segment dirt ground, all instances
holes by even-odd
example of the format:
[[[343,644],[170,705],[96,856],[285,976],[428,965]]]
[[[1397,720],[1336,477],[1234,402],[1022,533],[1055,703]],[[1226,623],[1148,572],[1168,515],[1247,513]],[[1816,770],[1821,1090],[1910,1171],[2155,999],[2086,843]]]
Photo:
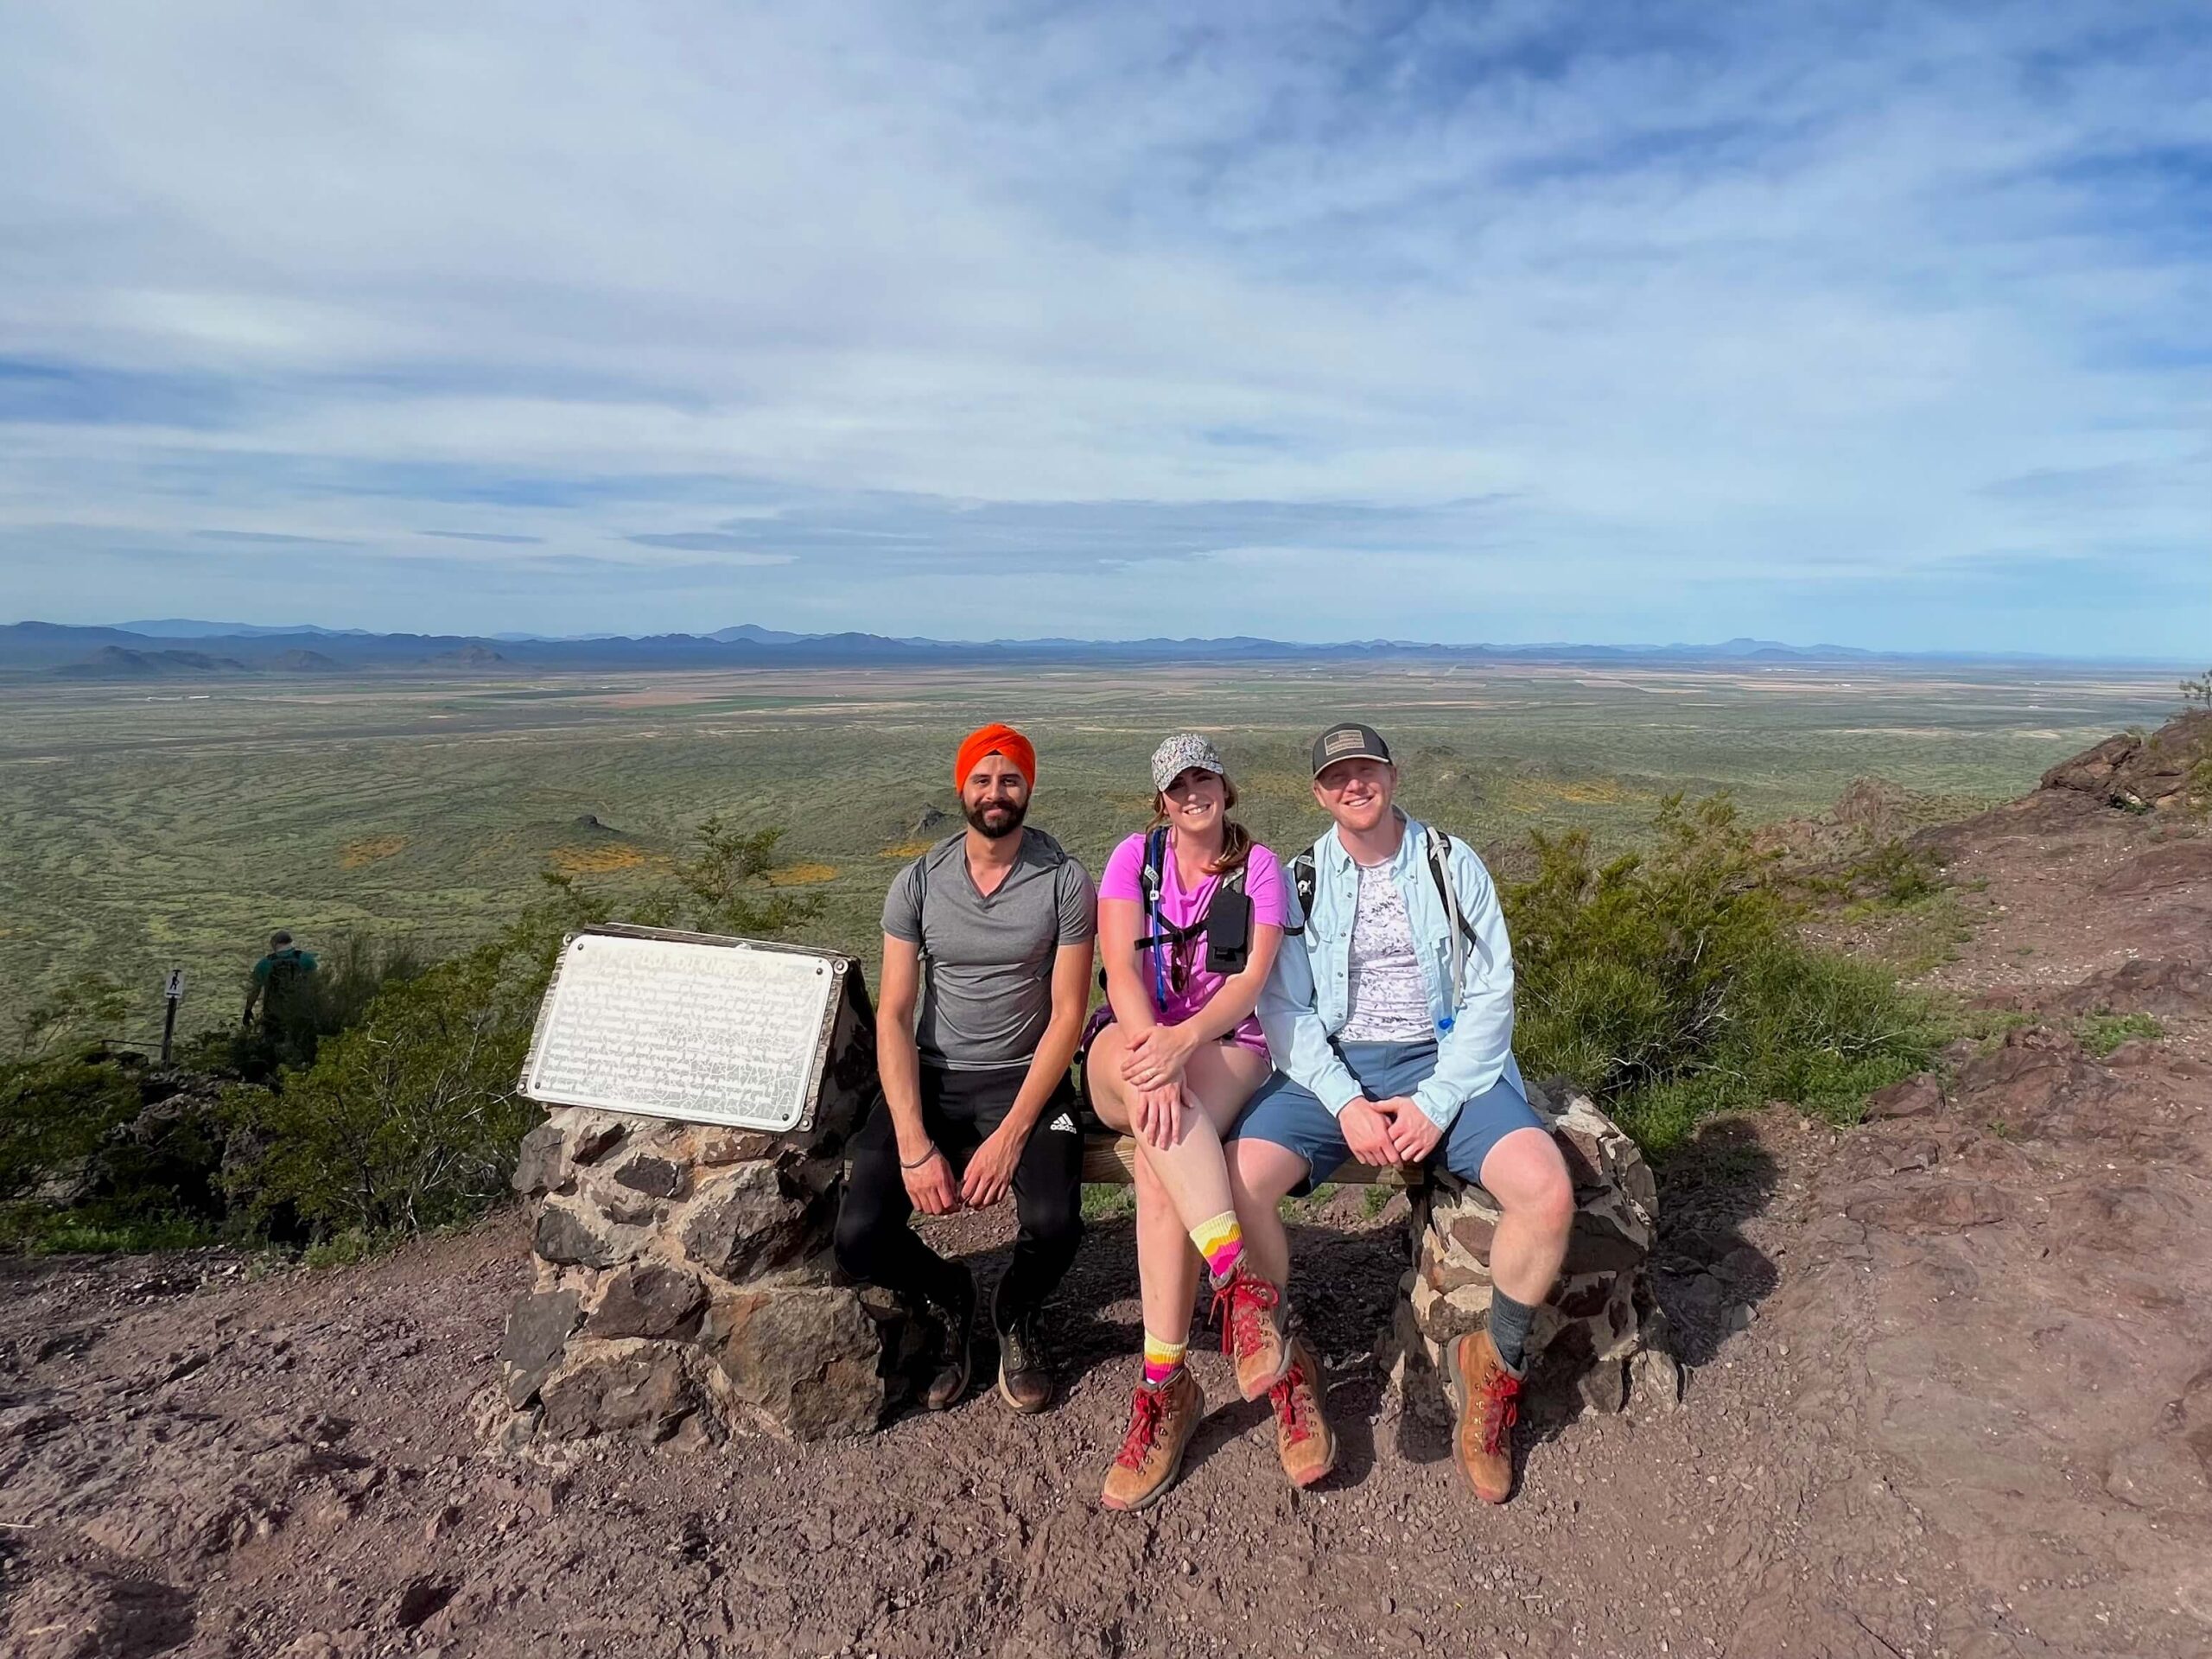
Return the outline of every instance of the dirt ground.
[[[1664,1179],[1656,1281],[1691,1374],[1679,1408],[1570,1421],[1555,1407],[1523,1423],[1524,1485],[1508,1508],[1484,1509],[1457,1482],[1439,1438],[1399,1408],[1370,1357],[1403,1262],[1401,1229],[1353,1194],[1298,1234],[1294,1294],[1329,1362],[1342,1468],[1303,1497],[1281,1478],[1263,1407],[1240,1403],[1217,1354],[1195,1361],[1214,1408],[1175,1493],[1141,1516],[1102,1514],[1095,1492],[1120,1437],[1139,1327],[1128,1223],[1097,1224],[1051,1318],[1069,1383],[1057,1410],[1019,1419],[986,1390],[943,1416],[906,1415],[871,1439],[805,1447],[747,1439],[715,1449],[603,1444],[501,1455],[490,1447],[499,1332],[529,1250],[519,1217],[358,1268],[260,1277],[224,1254],[0,1262],[0,1652],[10,1659],[92,1656],[1366,1653],[1535,1656],[2191,1656],[2212,1652],[2212,841],[2176,841],[2144,818],[2043,797],[1944,832],[1953,880],[1973,893],[1972,936],[1934,982],[2027,1010],[2019,1030],[1951,1054],[1942,1075],[1890,1093],[1866,1127],[1839,1135],[1785,1108],[1709,1125]],[[2168,1034],[2095,1059],[2069,1036],[2071,1007],[2150,1003]],[[1002,1264],[1007,1224],[993,1215],[941,1230],[988,1274]]]

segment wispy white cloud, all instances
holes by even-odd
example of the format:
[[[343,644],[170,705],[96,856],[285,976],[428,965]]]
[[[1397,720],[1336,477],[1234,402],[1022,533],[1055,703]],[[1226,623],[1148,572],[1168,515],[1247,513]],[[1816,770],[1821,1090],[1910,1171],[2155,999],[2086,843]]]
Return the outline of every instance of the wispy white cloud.
[[[0,152],[36,159],[0,181],[0,550],[23,613],[105,617],[104,558],[128,552],[167,610],[321,607],[334,623],[658,629],[717,620],[958,631],[983,593],[1032,608],[1035,632],[1151,630],[1171,607],[1228,631],[1616,638],[1853,634],[1853,643],[2193,652],[2212,613],[2205,511],[2212,371],[2212,26],[2198,6],[1261,5],[435,6],[21,8],[0,22]],[[211,556],[207,531],[363,544],[277,591]],[[1313,573],[1335,557],[1366,559],[1370,574],[1317,612]],[[2085,567],[2141,601],[2081,607]],[[1836,604],[1845,589],[1910,594],[1919,611]]]

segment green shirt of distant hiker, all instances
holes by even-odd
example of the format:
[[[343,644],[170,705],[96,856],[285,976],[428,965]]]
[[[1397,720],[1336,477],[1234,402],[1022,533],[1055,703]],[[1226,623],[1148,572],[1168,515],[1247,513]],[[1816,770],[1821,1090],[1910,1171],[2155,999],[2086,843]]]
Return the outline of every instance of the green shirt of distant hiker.
[[[282,1010],[295,1000],[317,968],[315,956],[296,947],[289,932],[281,930],[270,937],[269,953],[255,963],[243,1015],[244,1023],[251,1023],[258,1003],[264,1026],[275,1021]]]

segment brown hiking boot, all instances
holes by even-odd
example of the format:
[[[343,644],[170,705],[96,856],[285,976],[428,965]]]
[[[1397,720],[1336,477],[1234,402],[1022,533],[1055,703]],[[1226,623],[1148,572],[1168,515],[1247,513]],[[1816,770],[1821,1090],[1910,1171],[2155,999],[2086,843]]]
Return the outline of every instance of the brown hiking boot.
[[[1275,1416],[1278,1452],[1287,1476],[1297,1488],[1309,1487],[1325,1477],[1334,1466],[1337,1442],[1322,1411],[1321,1370],[1309,1346],[1301,1336],[1290,1341],[1286,1374],[1268,1393]]]
[[[1180,1367],[1165,1383],[1155,1385],[1140,1381],[1133,1393],[1129,1426],[1122,1445],[1107,1474],[1101,1497],[1103,1508],[1129,1512],[1145,1508],[1160,1497],[1177,1479],[1185,1450],[1205,1413],[1205,1400],[1201,1389],[1186,1367]]]
[[[1279,1322],[1281,1293],[1278,1287],[1257,1274],[1241,1259],[1228,1281],[1216,1288],[1213,1313],[1223,1316],[1224,1352],[1234,1357],[1238,1387],[1243,1398],[1250,1402],[1265,1396],[1281,1380],[1290,1362],[1288,1349]]]
[[[1458,1415],[1453,1444],[1454,1459],[1482,1502],[1500,1505],[1508,1500],[1513,1485],[1512,1431],[1516,1420],[1521,1381],[1505,1368],[1486,1329],[1462,1336],[1447,1351],[1447,1365],[1456,1398]]]
[[[963,1264],[958,1264],[959,1281],[946,1300],[934,1302],[939,1329],[939,1349],[931,1363],[930,1378],[921,1399],[925,1408],[934,1412],[947,1409],[963,1397],[969,1385],[980,1298],[973,1272]]]
[[[999,1305],[1003,1280],[994,1292],[992,1315],[1000,1348],[998,1391],[1008,1407],[1025,1414],[1040,1413],[1052,1405],[1056,1379],[1039,1332],[1038,1310],[1033,1307],[1007,1314]]]

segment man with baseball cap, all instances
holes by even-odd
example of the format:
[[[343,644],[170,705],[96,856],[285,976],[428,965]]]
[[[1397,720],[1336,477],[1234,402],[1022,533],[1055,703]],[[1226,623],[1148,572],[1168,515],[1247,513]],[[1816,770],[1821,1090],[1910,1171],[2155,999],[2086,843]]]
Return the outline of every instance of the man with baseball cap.
[[[1031,742],[1012,727],[994,723],[970,734],[959,747],[954,776],[966,825],[900,870],[887,897],[876,1047],[883,1095],[856,1137],[835,1239],[838,1260],[849,1274],[938,1311],[944,1338],[923,1402],[932,1410],[954,1405],[967,1389],[980,1305],[973,1271],[924,1245],[910,1224],[914,1208],[936,1216],[995,1204],[1012,1191],[1020,1229],[1011,1263],[993,1293],[1002,1398],[1017,1411],[1042,1411],[1052,1401],[1054,1377],[1039,1334],[1038,1313],[1071,1262],[1080,1239],[1081,1136],[1069,1071],[1085,1017],[1096,914],[1090,876],[1049,835],[1024,824],[1037,769]]]
[[[1490,1250],[1494,1291],[1485,1328],[1459,1338],[1448,1355],[1459,1412],[1454,1458],[1481,1499],[1503,1503],[1512,1491],[1511,1435],[1533,1310],[1548,1296],[1564,1255],[1574,1203],[1563,1159],[1528,1099],[1512,1052],[1513,970],[1506,931],[1491,876],[1471,848],[1409,817],[1393,804],[1399,776],[1385,741],[1372,728],[1348,721],[1321,733],[1311,749],[1314,797],[1334,823],[1293,866],[1292,926],[1257,1007],[1277,1073],[1254,1095],[1232,1132],[1230,1166],[1247,1253],[1259,1275],[1278,1285],[1288,1282],[1288,1243],[1277,1211],[1281,1198],[1328,1179],[1348,1158],[1380,1167],[1436,1161],[1487,1190],[1503,1213]],[[1276,1408],[1321,1421],[1321,1391],[1312,1385]]]

